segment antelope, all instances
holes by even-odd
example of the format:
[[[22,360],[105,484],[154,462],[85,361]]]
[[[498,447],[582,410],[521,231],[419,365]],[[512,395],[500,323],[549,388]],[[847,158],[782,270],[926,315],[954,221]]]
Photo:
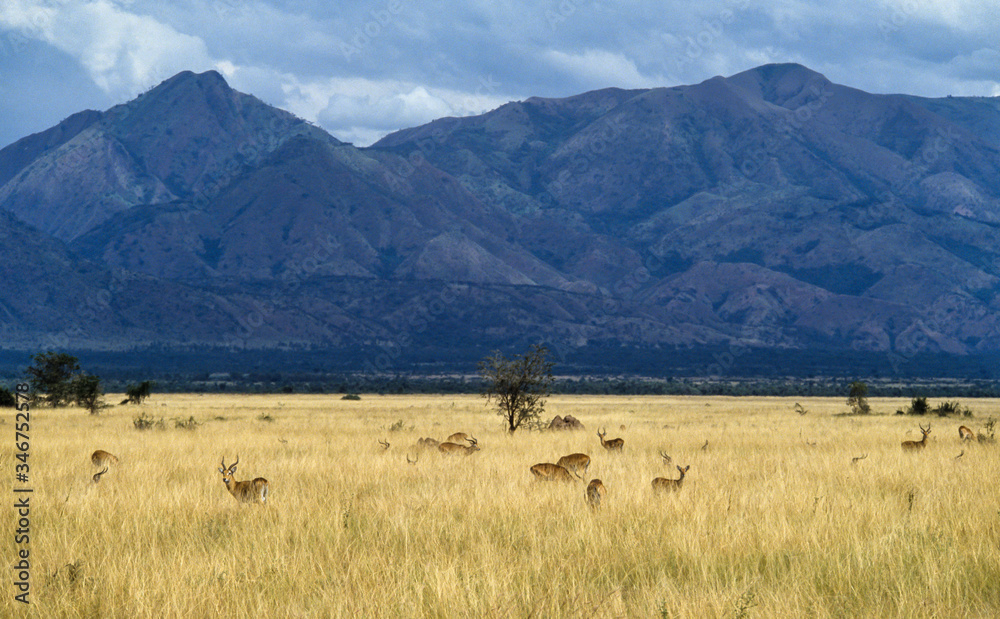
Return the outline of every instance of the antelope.
[[[378,441],[381,446],[382,446],[383,450],[388,450],[390,447],[390,443],[387,441],[381,439],[379,440]]]
[[[666,454],[662,449],[659,453],[665,465],[669,465],[672,463],[672,459],[670,455]]]
[[[99,483],[102,475],[108,472],[108,468],[106,465],[101,471],[97,473],[92,476],[93,482],[94,484]]]
[[[621,438],[617,438],[610,440],[605,440],[606,431],[603,429],[597,433],[603,447],[609,451],[622,451],[624,440]]]
[[[535,475],[536,480],[543,481],[562,481],[573,482],[574,478],[567,469],[560,465],[549,463],[539,463],[530,467],[531,473]]]
[[[410,460],[409,455],[410,454],[406,454],[406,460],[408,464],[414,465],[418,462],[419,458],[419,457],[418,453],[413,460]]]
[[[585,494],[586,499],[591,508],[595,510],[599,508],[606,492],[604,485],[600,479],[592,479],[589,483],[586,489]]]
[[[690,465],[682,468],[679,465],[675,467],[680,473],[680,477],[677,479],[661,478],[655,478],[652,482],[653,491],[676,491],[680,490],[687,471],[690,469]]]
[[[961,440],[966,441],[970,441],[975,439],[974,435],[971,429],[963,425],[959,429],[959,435]]]
[[[445,454],[450,455],[462,454],[467,456],[480,449],[477,442],[477,439],[470,437],[466,439],[470,444],[467,446],[449,442],[443,442],[438,447],[439,451]]]
[[[457,432],[447,437],[444,442],[460,444],[465,441],[469,438],[469,434],[462,432]]]
[[[910,450],[921,449],[925,447],[927,438],[931,431],[929,423],[926,429],[921,426],[919,426],[922,433],[922,437],[920,441],[916,441],[910,440],[902,442],[902,448],[905,450]]]
[[[118,465],[119,460],[117,457],[110,453],[103,450],[95,450],[91,456],[91,461],[96,466],[105,466],[109,463]]]
[[[574,453],[560,458],[557,462],[557,465],[562,467],[573,473],[582,480],[589,466],[591,459],[587,454],[579,453]]]
[[[259,477],[252,480],[236,481],[234,477],[239,460],[239,455],[236,461],[227,468],[223,457],[219,471],[222,475],[222,480],[230,494],[241,503],[261,503],[266,504],[269,488],[269,484],[266,479]]]

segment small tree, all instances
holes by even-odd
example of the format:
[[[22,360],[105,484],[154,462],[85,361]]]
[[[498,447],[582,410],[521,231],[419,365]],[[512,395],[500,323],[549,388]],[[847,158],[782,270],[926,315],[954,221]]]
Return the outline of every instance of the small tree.
[[[129,385],[126,389],[126,400],[121,403],[123,404],[129,403],[132,404],[141,404],[151,394],[151,390],[155,383],[147,380],[137,385]]]
[[[17,403],[16,401],[16,397],[13,392],[8,389],[4,387],[0,387],[0,407],[7,408],[7,407],[11,408],[16,407]]]
[[[98,414],[101,408],[105,406],[102,400],[103,392],[101,388],[101,382],[99,377],[85,374],[79,374],[72,381],[72,385],[74,397],[76,404],[86,409],[93,415]]]
[[[871,410],[867,400],[867,395],[868,389],[866,383],[859,381],[851,382],[847,403],[851,408],[853,413],[858,414],[869,414]]]
[[[27,367],[26,375],[32,391],[40,403],[55,407],[67,405],[74,400],[74,388],[72,384],[72,378],[81,370],[77,358],[68,354],[49,351],[45,353],[39,353],[33,356],[34,365]]]
[[[544,398],[548,396],[548,390],[553,379],[551,371],[554,364],[547,360],[548,349],[542,345],[534,345],[521,357],[508,360],[498,350],[479,363],[479,372],[486,384],[482,395],[486,398],[488,404],[495,403],[498,415],[504,418],[511,434],[523,425],[537,424],[544,407]]]

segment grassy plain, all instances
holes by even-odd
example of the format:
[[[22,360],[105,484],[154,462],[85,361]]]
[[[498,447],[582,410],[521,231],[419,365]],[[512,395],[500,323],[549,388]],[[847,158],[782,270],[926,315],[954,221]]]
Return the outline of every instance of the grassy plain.
[[[1000,445],[961,444],[957,429],[961,422],[979,431],[989,417],[1000,418],[1000,400],[967,400],[973,419],[920,418],[933,424],[927,449],[904,454],[899,442],[920,437],[917,418],[889,414],[909,402],[872,399],[874,416],[846,416],[843,399],[680,397],[552,397],[545,416],[573,414],[588,427],[584,432],[506,434],[499,419],[475,396],[364,396],[358,402],[335,396],[190,395],[155,395],[141,407],[114,407],[94,418],[77,409],[31,411],[31,606],[16,604],[10,578],[0,608],[1,616],[76,617],[989,617],[1000,616]],[[587,510],[583,483],[534,483],[527,468],[580,450],[594,458],[587,478],[600,477],[609,491],[600,512]],[[261,476],[270,480],[270,506],[240,505],[226,492],[217,469],[223,455],[229,463],[239,454],[238,480]],[[455,431],[471,432],[483,450],[457,459],[426,451],[408,465],[408,449],[420,436],[442,438]],[[678,474],[659,457],[661,449],[690,470],[680,493],[655,497],[651,479]],[[96,485],[88,455],[99,447],[122,460]],[[2,465],[13,481],[13,415],[5,415]],[[626,441],[622,455],[605,454],[595,434],[601,425]],[[132,423],[139,410],[166,421],[166,429],[137,431]],[[12,517],[0,547],[10,566],[16,561]],[[199,421],[196,430],[174,428],[173,418]],[[793,411],[796,401],[809,410],[802,416]]]

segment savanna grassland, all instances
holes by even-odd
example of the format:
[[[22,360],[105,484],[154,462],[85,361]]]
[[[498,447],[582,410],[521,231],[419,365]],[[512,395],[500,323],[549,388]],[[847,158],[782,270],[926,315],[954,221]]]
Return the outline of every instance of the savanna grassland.
[[[973,418],[919,418],[889,414],[909,402],[872,399],[873,416],[847,416],[843,399],[672,397],[552,397],[544,414],[574,415],[586,425],[586,431],[509,434],[476,396],[363,396],[359,402],[321,395],[191,395],[155,395],[140,407],[114,407],[93,418],[77,408],[31,412],[31,606],[16,604],[10,578],[0,616],[78,617],[994,617],[1000,615],[1000,445],[960,442],[960,423],[980,432],[989,417],[1000,418],[1000,400],[966,400]],[[601,478],[608,492],[599,511],[591,512],[584,499],[585,482],[535,483],[528,468],[573,452],[591,454],[589,478]],[[226,491],[217,468],[240,455],[237,480],[263,476],[271,482],[268,506],[240,504]],[[419,437],[442,439],[456,430],[475,435],[482,451],[458,457],[411,450]],[[654,495],[653,477],[677,477],[676,465],[691,465],[680,492]],[[90,453],[100,447],[121,460],[95,485]],[[595,434],[601,426],[626,441],[621,455],[605,453]],[[925,450],[904,454],[900,441],[921,438],[917,425],[930,421],[933,429]],[[2,467],[14,474],[12,415],[7,415]],[[14,565],[14,518],[8,518],[0,552]],[[132,422],[140,410],[165,422],[165,428],[137,431]],[[193,418],[200,426],[184,430],[173,421]]]

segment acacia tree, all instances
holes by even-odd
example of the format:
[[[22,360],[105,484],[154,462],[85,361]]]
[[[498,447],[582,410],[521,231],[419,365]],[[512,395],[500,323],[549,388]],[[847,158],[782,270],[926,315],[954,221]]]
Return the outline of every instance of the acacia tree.
[[[26,375],[32,391],[41,403],[55,407],[64,406],[74,401],[74,387],[71,381],[80,370],[78,359],[70,354],[50,352],[33,354],[34,364],[26,369]]]
[[[80,374],[73,378],[72,385],[75,402],[80,406],[86,409],[93,415],[98,414],[101,408],[105,406],[102,399],[103,393],[101,386],[101,381],[99,377],[86,374]]]
[[[859,381],[851,382],[847,403],[855,414],[867,414],[871,412],[870,406],[867,401],[867,395],[868,389],[866,383]]]
[[[489,404],[494,402],[498,415],[504,419],[511,434],[523,425],[537,424],[544,407],[544,398],[548,396],[548,391],[553,379],[551,371],[554,364],[547,360],[548,349],[541,344],[533,346],[521,356],[508,360],[499,350],[479,362],[479,372],[485,383],[483,394]]]

